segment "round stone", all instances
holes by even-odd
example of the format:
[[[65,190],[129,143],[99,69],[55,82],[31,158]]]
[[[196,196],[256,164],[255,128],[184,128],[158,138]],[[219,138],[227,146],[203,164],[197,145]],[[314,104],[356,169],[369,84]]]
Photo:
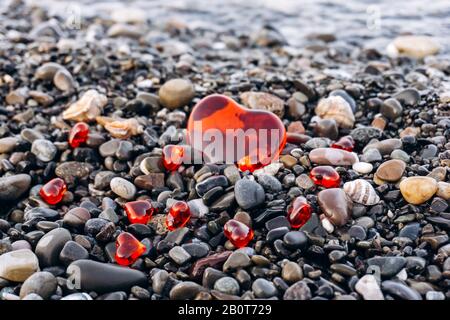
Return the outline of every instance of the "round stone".
[[[365,162],[357,162],[353,164],[352,169],[361,174],[366,174],[370,173],[373,169],[373,165],[371,163]]]
[[[169,109],[176,109],[184,106],[190,103],[190,101],[194,98],[195,94],[194,86],[192,85],[191,81],[183,79],[173,79],[168,81],[160,88],[159,93],[160,101],[162,105]]]
[[[253,282],[252,286],[252,290],[256,298],[270,298],[275,296],[278,295],[278,291],[272,282],[262,278],[258,278]]]
[[[239,283],[233,278],[231,277],[222,277],[216,281],[214,285],[214,289],[226,294],[233,295],[238,295],[240,291]]]
[[[265,198],[265,194],[264,190],[262,186],[256,182],[248,179],[241,179],[235,183],[235,197],[236,201],[241,208],[245,210],[253,208],[260,205],[264,202]]]
[[[53,160],[57,153],[57,149],[56,147],[51,141],[43,139],[36,139],[32,144],[31,148],[31,152],[36,155],[36,157],[40,160],[44,162],[48,162],[52,160]]]
[[[303,271],[297,263],[290,261],[283,266],[282,271],[282,278],[288,283],[294,283],[303,279]]]
[[[22,298],[30,294],[36,294],[44,299],[48,299],[56,291],[57,285],[57,281],[54,275],[48,272],[44,271],[45,272],[37,272],[32,275],[28,278],[26,280],[23,284],[20,290],[20,297]]]
[[[39,270],[39,263],[38,259],[34,253],[30,250],[26,249],[21,249],[15,251],[7,252],[1,255],[0,256],[0,278],[15,282],[22,282],[26,280],[31,275]]]
[[[423,203],[430,199],[434,195],[438,189],[438,184],[436,180],[432,178],[428,177],[416,176],[418,177],[410,177],[403,180],[400,184],[400,190],[405,200],[409,203],[418,205]]]
[[[291,231],[287,233],[283,236],[283,241],[288,248],[295,249],[301,249],[306,247],[308,243],[308,239],[306,235],[303,231]]]
[[[116,177],[111,180],[110,185],[112,191],[119,196],[123,198],[128,200],[132,200],[134,197],[136,193],[136,187],[130,182],[124,179],[119,177]]]
[[[91,218],[91,215],[87,209],[81,207],[77,207],[68,211],[64,216],[63,220],[65,225],[72,227],[77,228],[83,227],[87,221]]]

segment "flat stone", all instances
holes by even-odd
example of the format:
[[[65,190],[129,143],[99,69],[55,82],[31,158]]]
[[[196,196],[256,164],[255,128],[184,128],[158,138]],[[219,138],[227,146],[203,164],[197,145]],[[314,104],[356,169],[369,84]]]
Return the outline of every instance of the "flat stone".
[[[422,300],[422,298],[420,294],[415,290],[409,287],[402,283],[390,280],[389,280],[382,282],[382,290],[401,299],[406,300]]]
[[[251,265],[251,261],[248,255],[240,251],[234,251],[228,258],[225,262],[223,266],[223,270],[224,272],[228,272],[234,270],[247,267]]]
[[[163,84],[159,91],[159,95],[161,104],[169,109],[176,109],[184,106],[190,103],[190,101],[194,98],[195,94],[194,88],[192,84],[189,80],[183,79],[172,79]]]
[[[331,165],[350,166],[359,161],[358,156],[354,153],[339,149],[333,148],[318,148],[312,150],[309,154],[309,158],[312,162],[316,164],[327,165]]]
[[[295,283],[288,288],[285,292],[283,298],[283,300],[309,300],[312,298],[312,294],[310,289],[307,284],[304,280],[302,280]]]
[[[406,36],[400,36],[394,39],[394,41],[388,45],[387,50],[388,54],[395,57],[400,55],[401,56],[407,56],[412,58],[421,59],[425,58],[426,56],[433,55],[439,52],[440,48],[439,44],[431,37],[418,35],[408,35]]]
[[[265,194],[264,190],[262,186],[256,182],[248,179],[241,179],[236,182],[234,191],[236,201],[240,207],[245,210],[253,208],[260,205],[264,202],[265,198]]]
[[[372,143],[368,145],[363,149],[363,153],[370,149],[377,149],[381,154],[382,155],[386,155],[391,154],[393,150],[402,148],[402,141],[399,139],[387,139],[381,141]]]
[[[136,193],[136,187],[130,182],[129,181],[119,177],[116,177],[111,180],[110,185],[112,191],[119,196],[123,198],[128,200],[132,200],[134,197]]]
[[[191,259],[191,256],[183,247],[179,246],[175,246],[168,253],[171,259],[177,263],[178,265],[182,265]]]
[[[69,161],[70,162],[65,162],[57,166],[55,170],[55,174],[59,177],[63,179],[66,183],[70,184],[74,183],[78,179],[82,179],[87,177],[93,170],[93,166],[87,163],[83,162]]]
[[[170,292],[169,296],[171,300],[189,300],[194,298],[199,292],[203,291],[207,290],[206,289],[194,282],[190,281],[184,281],[174,286],[170,291]]]
[[[52,160],[53,160],[57,153],[57,149],[56,147],[51,141],[43,139],[36,139],[32,144],[31,148],[31,152],[36,155],[36,157],[40,160],[44,162],[48,162]]]
[[[280,117],[280,118],[284,116],[284,101],[277,97],[271,94],[263,92],[256,92],[248,91],[240,94],[240,98],[243,104],[249,108],[254,109],[264,110],[272,112]]]
[[[406,168],[406,164],[405,162],[401,160],[393,159],[394,160],[389,160],[381,164],[378,168],[376,172],[376,175],[382,180],[390,182],[395,182],[399,180],[402,176]]]
[[[395,256],[391,257],[384,257],[378,256],[380,257],[374,257],[367,260],[367,264],[370,266],[378,266],[380,269],[380,273],[382,277],[391,277],[397,274],[406,264],[406,259],[403,257],[399,257]]]
[[[269,298],[278,295],[278,291],[272,282],[262,278],[258,278],[253,282],[252,286],[252,290],[256,298]]]
[[[31,182],[31,177],[27,174],[16,174],[18,175],[6,176],[0,178],[0,200],[7,201],[11,201],[16,200],[22,196],[30,188]]]
[[[14,251],[8,252],[0,255],[0,278],[15,282],[23,282],[30,276],[35,272],[39,271],[39,262],[37,257],[31,250],[27,249],[21,249]]]

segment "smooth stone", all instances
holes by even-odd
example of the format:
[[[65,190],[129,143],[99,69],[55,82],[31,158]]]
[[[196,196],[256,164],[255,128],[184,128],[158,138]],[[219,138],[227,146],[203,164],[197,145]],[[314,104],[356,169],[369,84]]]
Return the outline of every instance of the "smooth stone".
[[[59,216],[59,215],[58,211],[49,208],[41,207],[35,207],[25,212],[24,218],[25,222],[33,219],[56,220]]]
[[[403,90],[402,90],[394,95],[393,98],[397,99],[402,105],[409,106],[416,106],[417,104],[420,100],[420,93],[417,89],[413,88],[407,88]]]
[[[229,186],[228,180],[225,176],[221,175],[217,175],[219,176],[213,176],[206,179],[201,182],[196,184],[195,188],[197,192],[197,194],[201,197],[203,197],[207,192],[216,187],[221,187],[225,188]]]
[[[77,207],[70,210],[64,215],[63,220],[64,224],[71,227],[78,228],[83,227],[88,220],[91,219],[91,215],[88,210],[82,207]]]
[[[303,249],[307,246],[308,242],[308,238],[305,233],[306,232],[300,231],[291,231],[287,233],[283,236],[283,241],[286,246],[287,247],[291,249]]]
[[[44,271],[42,272],[37,272],[32,275],[28,278],[25,281],[22,285],[20,291],[20,297],[23,298],[30,294],[36,294],[45,299],[49,299],[52,294],[54,294],[57,288],[57,281],[54,275],[49,272]]]
[[[365,162],[357,162],[352,165],[352,169],[361,174],[367,174],[373,171],[373,166],[371,163]]]
[[[427,176],[434,178],[438,183],[445,180],[447,175],[447,171],[446,168],[442,167],[437,167],[433,169]]]
[[[402,142],[400,139],[396,139],[392,138],[393,139],[388,139],[376,142],[369,144],[363,149],[363,153],[370,149],[377,149],[381,154],[382,155],[386,155],[391,154],[393,150],[402,148]]]
[[[191,256],[183,247],[179,246],[175,246],[168,253],[171,259],[179,265],[182,265],[191,259]]]
[[[263,187],[255,181],[243,178],[236,182],[234,192],[235,197],[236,201],[241,208],[245,210],[253,208],[258,206],[265,202],[265,193]]]
[[[93,170],[93,166],[87,163],[72,161],[68,161],[70,162],[65,162],[59,165],[55,169],[55,174],[59,177],[63,179],[66,183],[70,184],[74,183],[78,179],[82,179],[88,176]]]
[[[207,290],[195,282],[189,281],[184,281],[174,286],[170,291],[169,296],[171,300],[189,300],[195,298],[199,292]]]
[[[321,99],[315,109],[316,115],[323,119],[334,119],[340,128],[353,128],[355,120],[355,116],[354,115],[351,107],[345,99],[338,95],[334,96],[330,96],[327,98]]]
[[[359,161],[358,156],[354,153],[339,149],[331,148],[318,148],[312,150],[309,154],[309,159],[314,163],[324,165],[331,165],[350,166]]]
[[[239,284],[234,278],[230,277],[222,277],[216,281],[214,285],[214,289],[226,294],[233,295],[238,295],[240,291],[240,287]]]
[[[247,267],[251,265],[251,261],[248,255],[245,253],[241,251],[234,251],[227,259],[223,265],[223,272],[227,272]]]
[[[197,259],[205,257],[209,253],[210,249],[208,245],[207,244],[203,242],[199,243],[194,242],[192,243],[183,244],[182,247],[189,255]]]
[[[192,217],[198,218],[202,218],[206,216],[209,212],[209,210],[208,206],[205,205],[202,199],[195,199],[187,202],[188,205],[192,215]]]
[[[13,137],[6,137],[4,138],[0,138],[0,154],[12,152],[15,148],[17,144],[19,141],[17,138]]]
[[[438,182],[438,189],[436,193],[437,196],[444,199],[445,200],[450,200],[450,183],[444,182]]]
[[[426,294],[426,300],[437,301],[445,300],[445,296],[443,292],[435,291],[428,291]]]
[[[136,193],[136,187],[130,182],[129,181],[119,177],[116,177],[111,180],[110,185],[112,191],[119,196],[127,200],[132,200],[134,197]]]
[[[164,83],[160,88],[159,93],[160,101],[162,105],[169,109],[176,109],[184,106],[190,103],[195,96],[195,92],[193,84],[189,80],[183,79],[173,79]]]
[[[102,219],[110,221],[114,223],[115,224],[119,222],[119,218],[117,214],[115,212],[113,208],[107,208],[100,213],[98,217]]]
[[[233,186],[241,177],[238,169],[235,165],[230,165],[224,169],[224,174]]]
[[[31,148],[31,152],[36,155],[36,157],[40,160],[44,162],[48,162],[54,159],[57,153],[57,149],[56,147],[51,141],[43,139],[36,139],[32,144]]]
[[[387,50],[388,54],[393,57],[399,56],[406,56],[417,59],[422,59],[430,55],[433,55],[438,53],[440,49],[439,45],[434,38],[428,36],[416,35],[407,35],[405,36],[400,36],[396,38],[388,45]]]
[[[334,188],[322,190],[318,194],[318,202],[320,207],[323,212],[334,225],[339,226],[346,224],[349,219],[350,219],[353,205],[352,201],[343,190],[344,189]]]
[[[162,163],[162,158],[160,157],[146,157],[141,161],[139,166],[142,172],[146,175],[153,173],[159,173],[163,172]]]
[[[390,99],[385,100],[381,106],[380,109],[380,113],[387,118],[392,121],[393,121],[402,115],[403,109],[402,105],[400,103],[397,99],[393,98],[388,98]]]
[[[57,228],[49,232],[42,237],[37,244],[35,250],[36,255],[38,258],[41,266],[45,267],[57,265],[59,261],[59,255],[65,244],[72,239],[70,233],[67,229],[61,228]]]
[[[250,109],[266,110],[267,111],[272,112],[281,118],[284,116],[285,111],[284,105],[284,101],[276,96],[265,92],[260,92],[248,91],[240,94],[240,98],[243,104]]]
[[[377,162],[382,160],[382,156],[380,152],[376,149],[368,149],[370,150],[366,150],[360,157],[360,160],[368,163]]]
[[[0,257],[0,278],[15,282],[23,282],[30,276],[39,270],[39,262],[37,257],[31,250],[27,249],[22,249],[4,253]]]
[[[110,171],[100,171],[95,175],[94,182],[94,187],[99,190],[103,190],[110,186],[110,183],[113,178],[117,176],[116,175],[114,172]]]
[[[282,185],[280,181],[276,178],[273,176],[265,174],[263,174],[258,176],[258,180],[259,184],[263,187],[266,192],[271,193],[276,193],[281,191],[282,189]]]
[[[124,291],[128,292],[134,286],[148,287],[148,281],[146,276],[143,272],[129,268],[125,268],[117,265],[107,263],[103,263],[90,260],[77,260],[69,265],[66,271],[69,277],[73,277],[77,279],[80,287],[76,289],[89,292],[92,291],[99,293],[104,293],[118,291]],[[78,284],[76,280],[74,284]]]
[[[415,177],[409,177],[401,181],[399,186],[402,194],[405,200],[409,203],[417,205],[424,203],[428,200],[435,194],[438,189],[438,184],[435,179],[428,177],[417,176]]]
[[[394,160],[389,160],[381,164],[378,168],[376,172],[377,177],[382,180],[390,182],[395,182],[399,180],[402,176],[406,168],[406,164],[405,162],[401,160],[393,159]]]
[[[253,282],[252,286],[252,290],[256,298],[270,298],[278,295],[278,291],[272,282],[262,278],[258,278]]]
[[[307,284],[304,280],[302,280],[295,283],[288,288],[285,292],[283,298],[283,300],[309,300],[313,297],[312,296],[311,290]]]
[[[314,133],[319,137],[324,137],[328,138],[332,140],[336,140],[337,139],[339,135],[339,131],[338,126],[335,120],[333,119],[321,119],[315,124],[314,129]]]
[[[396,159],[406,162],[404,163],[408,163],[410,160],[410,156],[404,151],[400,149],[395,149],[390,155],[391,159]]]
[[[99,152],[102,157],[114,156],[119,146],[120,142],[120,140],[116,139],[112,139],[102,144],[99,148]]]
[[[402,268],[406,265],[406,259],[403,257],[394,256],[390,257],[385,257],[377,256],[367,260],[367,264],[370,266],[378,266],[380,269],[380,273],[382,277],[392,277],[400,272]]]
[[[382,282],[381,286],[382,290],[403,300],[422,300],[422,298],[420,294],[415,290],[399,282],[389,280]]]
[[[367,180],[361,179],[357,179],[355,180],[349,181],[344,184],[343,188],[347,195],[356,203],[365,205],[370,206],[374,205],[380,202],[380,198],[371,184]]]
[[[303,279],[303,271],[297,263],[290,261],[283,266],[281,274],[282,278],[288,283],[294,283]]]
[[[364,300],[384,300],[384,297],[379,285],[374,275],[366,275],[359,279],[358,281],[355,285],[355,289],[362,297],[363,295]]]
[[[0,178],[0,200],[5,201],[11,201],[15,200],[19,198],[30,188],[31,182],[31,177],[27,174],[16,174],[18,175],[6,176]]]
[[[423,159],[431,159],[437,156],[438,150],[437,146],[433,145],[434,144],[430,144],[426,146],[421,150],[420,155]]]
[[[73,262],[77,260],[87,259],[89,258],[89,254],[87,250],[75,241],[69,241],[65,243],[65,244],[59,255],[59,259],[63,264],[67,266]]]

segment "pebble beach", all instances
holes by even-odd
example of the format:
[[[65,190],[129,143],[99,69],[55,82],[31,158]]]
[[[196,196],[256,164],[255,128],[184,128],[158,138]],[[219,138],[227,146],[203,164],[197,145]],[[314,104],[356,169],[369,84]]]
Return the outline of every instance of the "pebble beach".
[[[425,7],[421,0],[371,3],[367,1],[334,2],[256,1],[210,4],[205,1],[81,1],[76,5],[67,1],[31,1],[13,0],[0,3],[0,300],[450,300],[450,7],[446,1],[434,1]],[[193,109],[208,108],[205,98],[223,99],[245,113],[249,127],[265,126],[251,117],[259,112],[286,132],[278,154],[269,165],[255,167],[238,163],[177,163],[177,152],[186,151],[190,128],[188,124]],[[206,110],[208,123],[229,122]]]

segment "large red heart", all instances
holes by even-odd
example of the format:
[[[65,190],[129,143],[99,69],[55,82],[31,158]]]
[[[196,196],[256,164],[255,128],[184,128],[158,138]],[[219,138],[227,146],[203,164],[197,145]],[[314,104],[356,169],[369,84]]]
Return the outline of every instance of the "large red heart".
[[[262,110],[250,110],[240,105],[227,96],[214,94],[206,97],[196,104],[191,113],[188,122],[188,142],[195,149],[200,150],[209,157],[211,162],[224,163],[236,163],[241,164],[251,171],[270,163],[278,157],[286,142],[286,130],[281,120],[273,113]]]
[[[145,251],[147,247],[138,240],[131,234],[127,232],[124,232],[119,235],[116,240],[116,250],[115,259],[118,264],[125,266],[132,265],[130,264],[134,263]]]

